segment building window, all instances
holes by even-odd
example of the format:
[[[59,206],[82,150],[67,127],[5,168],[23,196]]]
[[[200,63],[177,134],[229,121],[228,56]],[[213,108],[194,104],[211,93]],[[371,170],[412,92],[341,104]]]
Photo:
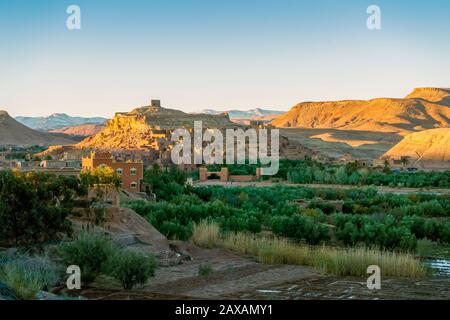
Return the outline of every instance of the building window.
[[[136,168],[132,168],[130,171],[130,172],[132,176],[136,176],[137,174],[137,169]]]
[[[137,187],[137,183],[136,182],[132,182],[130,185],[130,186],[132,189],[136,189]]]
[[[123,173],[123,169],[122,168],[118,168],[117,170],[116,168],[116,173],[120,175],[124,174]]]

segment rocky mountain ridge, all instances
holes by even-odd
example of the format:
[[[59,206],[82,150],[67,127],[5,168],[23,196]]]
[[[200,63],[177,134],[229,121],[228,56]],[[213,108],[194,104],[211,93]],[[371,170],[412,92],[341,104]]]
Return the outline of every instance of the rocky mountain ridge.
[[[406,97],[402,99],[388,98],[379,98],[368,100],[350,100],[319,102],[304,102],[296,105],[289,111],[271,122],[275,127],[292,128],[322,128],[348,130],[391,132],[407,135],[412,132],[421,131],[428,129],[450,127],[450,90],[435,88],[418,88]]]

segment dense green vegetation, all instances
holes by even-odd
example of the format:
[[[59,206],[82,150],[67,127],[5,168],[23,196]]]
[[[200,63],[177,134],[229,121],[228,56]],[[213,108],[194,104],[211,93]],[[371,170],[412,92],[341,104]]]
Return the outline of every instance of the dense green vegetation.
[[[290,160],[284,159],[280,160],[279,169],[278,173],[273,177],[263,177],[263,179],[278,178],[295,183],[304,184],[330,184],[353,185],[368,185],[399,187],[414,187],[418,188],[427,187],[437,187],[446,188],[450,187],[450,171],[429,172],[417,171],[413,172],[405,171],[391,170],[387,164],[382,168],[374,168],[365,166],[356,162],[350,163],[344,165],[323,163],[307,158],[304,160]],[[228,167],[230,174],[246,175],[247,174],[255,174],[257,165],[250,165],[225,165]],[[211,171],[220,170],[220,165],[212,165],[207,168]]]
[[[102,196],[102,185],[117,187],[120,181],[114,171],[103,168],[90,172],[82,173],[80,180],[74,177],[60,176],[32,172],[26,173],[16,171],[0,170],[0,244],[6,245],[23,246],[35,245],[57,239],[60,234],[70,232],[71,224],[66,218],[72,213],[77,200],[82,196],[86,196],[89,188],[96,187],[97,196]]]
[[[399,172],[391,171],[387,165],[382,170],[374,168],[369,168],[357,163],[349,163],[345,165],[330,165],[322,163],[309,159],[298,161],[284,160],[280,161],[280,169],[277,176],[295,183],[300,183],[307,184],[314,183],[333,184],[356,185],[371,185],[397,187],[450,187],[450,171],[438,172],[427,172],[419,171],[415,172],[401,171]]]
[[[222,167],[227,167],[230,175],[255,175],[256,173],[256,167],[259,165],[240,164],[242,165],[232,164],[217,165],[213,164],[215,165],[208,165],[208,171],[220,171]]]
[[[70,231],[70,225],[66,219],[73,209],[74,202],[78,196],[86,194],[87,189],[74,178],[70,177],[45,175],[41,173],[23,173],[7,171],[0,171],[0,242],[8,244],[21,245],[34,244],[54,239],[59,232],[66,232]]]
[[[248,231],[257,233],[264,229],[272,230],[275,234],[311,244],[318,244],[324,242],[336,242],[345,245],[365,244],[367,246],[393,249],[414,250],[417,245],[417,239],[428,239],[442,243],[449,243],[450,219],[450,196],[417,193],[409,195],[380,194],[373,188],[343,190],[331,189],[320,189],[279,185],[271,187],[224,187],[216,186],[188,188],[180,183],[174,182],[178,174],[174,168],[163,173],[165,184],[176,184],[169,193],[164,193],[165,187],[158,188],[162,199],[156,203],[139,201],[126,204],[146,218],[159,230],[168,237],[185,240],[191,237],[194,224],[206,220],[218,222],[222,231]],[[292,200],[301,200],[306,205],[300,206]],[[332,203],[342,203],[342,210]]]
[[[169,200],[173,197],[184,193],[184,185],[187,176],[185,172],[179,170],[175,167],[161,169],[158,164],[154,164],[151,169],[144,172],[144,182],[149,184],[152,188],[152,192],[156,195],[157,199],[165,200]]]

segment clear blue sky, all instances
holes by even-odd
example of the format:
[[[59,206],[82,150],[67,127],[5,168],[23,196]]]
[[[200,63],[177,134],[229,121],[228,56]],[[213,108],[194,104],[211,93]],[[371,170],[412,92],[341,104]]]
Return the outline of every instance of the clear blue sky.
[[[0,107],[15,115],[46,115],[57,112],[88,116],[112,116],[115,111],[126,111],[136,106],[147,104],[151,98],[160,98],[164,106],[192,112],[211,107],[218,109],[263,107],[284,110],[301,101],[343,99],[364,99],[382,96],[403,97],[414,87],[423,86],[450,87],[450,0],[419,0],[341,0],[132,0],[128,1],[84,0],[63,1],[47,0],[0,0]],[[75,3],[81,7],[82,30],[77,31],[66,30],[66,7]],[[380,5],[382,15],[382,31],[371,31],[366,28],[367,7],[372,4]]]

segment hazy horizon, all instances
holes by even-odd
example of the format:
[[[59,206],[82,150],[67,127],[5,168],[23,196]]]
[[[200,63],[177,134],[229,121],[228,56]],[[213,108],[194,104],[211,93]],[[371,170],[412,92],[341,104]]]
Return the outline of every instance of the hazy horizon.
[[[348,98],[344,99],[326,100],[316,100],[300,101],[294,104],[290,108],[282,109],[274,107],[250,107],[246,108],[234,107],[230,107],[216,108],[212,107],[208,108],[209,107],[198,110],[187,111],[181,107],[171,106],[165,106],[162,102],[162,107],[167,108],[179,110],[189,113],[196,113],[207,110],[222,111],[248,111],[256,109],[262,109],[267,110],[287,112],[294,106],[299,103],[306,102],[323,102],[327,101],[350,100],[368,100],[376,98],[404,98],[407,94],[412,92],[416,88],[411,88],[404,96],[394,97],[383,96],[364,99],[356,99]],[[8,110],[0,106],[0,110],[7,111],[9,115],[15,118],[20,117],[48,117],[52,115],[59,114],[65,114],[72,117],[83,117],[96,118],[94,117],[112,118],[116,112],[127,112],[132,111],[132,109],[144,106],[150,106],[151,100],[146,103],[139,105],[133,106],[126,110],[122,108],[123,110],[114,111],[111,116],[106,116],[91,114],[93,115],[82,115],[74,113],[66,112],[54,112],[47,114],[30,115],[26,114],[15,115],[11,114]],[[433,87],[431,88],[450,89],[446,87]],[[415,87],[418,88],[423,88],[421,87]]]
[[[288,0],[238,1],[175,0],[171,1],[110,1],[106,3],[98,0],[61,1],[37,0],[32,2],[0,0],[0,35],[3,41],[0,50],[0,107],[13,116],[47,116],[54,113],[64,113],[74,116],[111,118],[115,112],[129,111],[135,107],[149,104],[151,99],[160,99],[163,106],[189,112],[211,109],[219,110],[260,108],[286,111],[299,102],[387,97],[402,98],[416,87],[450,87],[450,52],[448,16],[450,1],[436,0],[424,2],[351,0],[339,2],[329,0],[309,1]],[[371,3],[381,7],[382,30],[368,31],[366,9]],[[66,25],[66,9],[71,3],[81,7],[81,30],[67,30]]]
[[[190,113],[197,113],[203,111],[210,110],[219,111],[244,111],[242,112],[250,111],[255,109],[259,109],[275,111],[280,111],[285,112],[289,111],[288,109],[284,110],[273,108],[260,107],[250,108],[243,109],[243,108],[234,107],[232,108],[227,108],[220,110],[213,108],[207,108],[196,111],[196,110],[187,112]],[[91,116],[84,116],[73,113],[61,112],[56,112],[48,114],[31,116],[29,115],[12,115],[8,110],[4,109],[0,106],[0,111],[7,111],[10,116],[13,116],[14,118],[21,117],[47,117],[58,114],[65,114],[72,117],[86,117],[93,118],[98,117],[107,118],[111,118],[113,117],[106,117],[93,115]],[[127,110],[117,111],[113,113],[120,112],[125,112],[132,111],[132,109]],[[183,108],[176,108],[176,107],[172,109],[174,109],[183,111]],[[169,108],[169,107],[161,105],[165,108]],[[150,105],[150,102],[146,104],[146,105]],[[140,106],[136,106],[132,108],[138,107],[142,107]]]

